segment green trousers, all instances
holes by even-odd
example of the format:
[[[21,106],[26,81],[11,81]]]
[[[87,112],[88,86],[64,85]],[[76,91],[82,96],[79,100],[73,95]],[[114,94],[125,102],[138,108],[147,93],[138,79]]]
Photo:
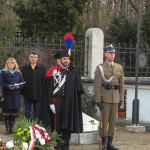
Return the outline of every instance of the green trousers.
[[[115,124],[116,126],[116,121],[118,110],[118,103],[103,103],[102,118],[102,137],[111,136],[112,138],[114,134]],[[108,125],[109,122],[109,127]]]

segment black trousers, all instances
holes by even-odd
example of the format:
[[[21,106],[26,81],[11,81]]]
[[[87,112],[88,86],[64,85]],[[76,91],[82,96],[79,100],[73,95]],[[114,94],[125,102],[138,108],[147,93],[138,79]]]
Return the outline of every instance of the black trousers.
[[[69,142],[70,144],[71,132],[66,129],[62,129],[62,132],[58,133],[60,136],[60,138],[64,141],[58,141],[58,145],[57,145],[56,149],[61,150],[69,150],[69,144],[70,146]]]
[[[62,122],[64,107],[63,109],[64,98],[65,97],[61,96],[56,95],[55,98],[56,115],[56,131],[60,136],[60,137],[63,141],[64,142],[58,141],[58,145],[57,145],[56,149],[61,150],[69,150],[69,146],[71,135],[71,131],[66,128],[63,128]]]

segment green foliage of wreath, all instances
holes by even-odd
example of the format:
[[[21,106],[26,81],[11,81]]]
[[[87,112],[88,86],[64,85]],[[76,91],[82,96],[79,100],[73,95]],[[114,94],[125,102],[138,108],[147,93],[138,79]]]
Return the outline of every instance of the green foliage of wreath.
[[[52,147],[57,145],[57,140],[61,140],[59,136],[56,131],[54,131],[52,132],[50,128],[46,127],[43,125],[42,124],[42,123],[37,120],[32,120],[28,119],[23,116],[24,117],[20,117],[16,120],[15,127],[14,135],[15,137],[15,148],[21,148],[22,141],[23,142],[27,142],[28,144],[29,145],[31,141],[29,126],[33,126],[38,124],[39,126],[44,127],[49,134],[51,138],[51,140],[44,145],[40,145],[39,141],[37,139],[36,141],[35,148],[33,149],[48,150],[52,148]]]

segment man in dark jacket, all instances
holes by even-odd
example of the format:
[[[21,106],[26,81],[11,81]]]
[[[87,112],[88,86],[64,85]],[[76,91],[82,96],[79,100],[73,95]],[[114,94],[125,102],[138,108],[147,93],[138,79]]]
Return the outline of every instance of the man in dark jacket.
[[[76,68],[70,66],[70,62],[71,56],[69,50],[65,50],[60,52],[61,65],[53,67],[47,72],[43,85],[42,91],[41,92],[39,110],[39,118],[42,122],[44,125],[49,126],[52,130],[56,130],[59,135],[60,135],[64,142],[65,143],[61,143],[59,140],[56,148],[55,146],[55,149],[62,150],[69,150],[69,145],[71,134],[72,133],[78,133],[83,132],[82,112],[81,105],[81,95],[84,91],[81,79],[79,74]]]
[[[39,100],[40,93],[43,82],[44,76],[45,78],[46,71],[45,67],[39,64],[37,64],[38,58],[38,56],[36,52],[31,52],[29,56],[29,59],[30,63],[23,66],[21,69],[22,74],[25,82],[26,82],[25,86],[21,92],[24,98],[25,110],[25,117],[29,119],[30,119],[30,114],[32,105],[33,103],[34,115],[34,119],[37,119],[38,116]]]
[[[48,72],[44,81],[44,82],[41,95],[39,109],[39,118],[42,122],[44,124],[47,126],[51,127],[52,130],[56,130],[59,135],[60,133],[62,140],[63,138],[64,143],[58,142],[58,147],[57,145],[56,149],[61,150],[69,150],[69,145],[71,134],[72,133],[78,133],[83,132],[82,112],[81,107],[81,95],[84,92],[80,76],[76,68],[69,66],[70,62],[70,58],[68,55],[68,53],[63,51],[62,53],[60,66],[56,66],[51,68]]]

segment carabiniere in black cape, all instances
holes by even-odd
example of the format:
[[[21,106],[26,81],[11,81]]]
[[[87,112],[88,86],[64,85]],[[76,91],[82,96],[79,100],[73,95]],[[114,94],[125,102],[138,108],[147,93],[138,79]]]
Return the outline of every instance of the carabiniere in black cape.
[[[54,116],[51,110],[50,109],[49,104],[52,104],[55,97],[55,95],[53,95],[53,91],[57,86],[57,84],[54,88],[54,82],[53,71],[55,70],[59,70],[61,73],[66,74],[66,80],[64,84],[65,94],[64,92],[63,102],[61,108],[63,109],[61,125],[62,129],[64,127],[66,128],[73,133],[76,133],[83,132],[83,122],[82,117],[81,98],[81,94],[85,93],[84,92],[83,86],[82,83],[78,70],[71,66],[70,65],[68,69],[65,69],[65,71],[59,66],[55,66],[57,67],[52,67],[48,72],[44,80],[40,98],[39,113],[39,120],[46,126],[48,126],[52,129],[50,130],[54,130]],[[56,112],[56,116],[57,118],[57,114]]]

